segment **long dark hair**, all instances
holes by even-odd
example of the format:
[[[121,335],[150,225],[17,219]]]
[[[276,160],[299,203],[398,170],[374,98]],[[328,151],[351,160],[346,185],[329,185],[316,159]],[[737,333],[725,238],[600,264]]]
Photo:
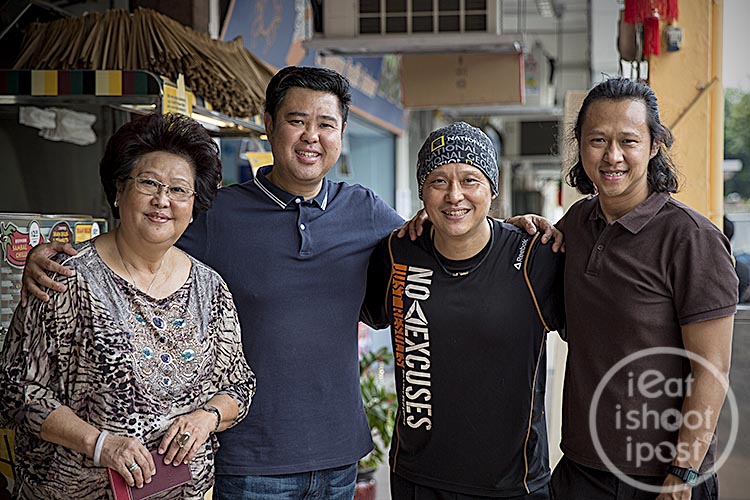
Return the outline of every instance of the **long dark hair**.
[[[155,113],[139,117],[123,125],[109,140],[106,146],[104,155],[100,163],[100,178],[114,217],[119,219],[119,209],[114,206],[119,184],[130,175],[140,158],[149,153],[160,151],[171,153],[184,158],[192,167],[195,179],[195,197],[193,207],[193,217],[211,207],[222,178],[222,166],[218,147],[204,127],[196,121],[184,115]]]
[[[596,188],[585,172],[582,162],[580,152],[581,133],[583,122],[591,104],[599,100],[633,100],[642,102],[646,108],[647,122],[650,134],[651,146],[655,143],[659,145],[656,155],[649,161],[647,177],[650,192],[677,192],[679,187],[678,177],[679,173],[668,151],[674,142],[674,138],[671,132],[660,120],[656,95],[650,87],[645,84],[620,77],[615,77],[607,80],[594,87],[585,98],[578,115],[573,132],[573,139],[578,152],[577,161],[568,171],[566,175],[566,182],[583,194],[592,194],[596,192]]]

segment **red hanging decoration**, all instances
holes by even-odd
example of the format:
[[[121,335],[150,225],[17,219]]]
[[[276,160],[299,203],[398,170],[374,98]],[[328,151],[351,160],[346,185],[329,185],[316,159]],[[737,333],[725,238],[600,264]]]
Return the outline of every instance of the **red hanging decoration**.
[[[670,23],[677,20],[679,11],[679,0],[625,0],[623,20],[627,23],[635,25],[643,25],[643,56],[655,55],[659,55],[660,51],[660,20]]]
[[[666,22],[670,22],[678,20],[679,10],[679,0],[667,0],[667,4],[664,13],[665,18]]]
[[[658,12],[654,12],[653,14],[645,18],[644,23],[644,51],[643,49],[644,56],[655,55],[659,55],[660,51],[659,20],[659,16]]]
[[[625,22],[632,24],[645,24],[645,20],[652,15],[653,11],[658,11],[662,19],[667,23],[678,19],[679,7],[679,0],[625,0],[624,17]]]
[[[624,17],[624,22],[631,24],[636,24],[638,21],[638,0],[625,0]]]

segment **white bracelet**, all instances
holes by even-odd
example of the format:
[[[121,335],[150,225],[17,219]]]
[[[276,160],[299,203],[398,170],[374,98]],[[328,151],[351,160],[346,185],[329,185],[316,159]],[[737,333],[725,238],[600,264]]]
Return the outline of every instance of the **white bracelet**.
[[[101,467],[100,463],[101,453],[106,436],[110,433],[106,430],[102,430],[96,442],[93,458],[94,465],[97,467]]]

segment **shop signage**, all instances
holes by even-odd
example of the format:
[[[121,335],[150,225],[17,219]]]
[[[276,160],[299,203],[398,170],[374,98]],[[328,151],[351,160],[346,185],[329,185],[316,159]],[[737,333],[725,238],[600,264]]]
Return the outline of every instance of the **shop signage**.
[[[308,2],[291,0],[235,0],[230,8],[223,38],[230,41],[240,35],[246,48],[257,57],[276,68],[280,68],[290,65],[327,67],[335,70],[347,77],[351,84],[352,96],[352,110],[372,123],[399,135],[406,129],[406,114],[401,104],[397,67],[394,56],[378,57],[357,57],[325,56],[317,51],[305,49],[302,43],[311,34],[311,14]]]
[[[185,88],[184,75],[179,74],[176,84],[165,77],[162,77],[163,83],[162,113],[177,113],[190,116],[195,102],[195,97],[193,93]]]

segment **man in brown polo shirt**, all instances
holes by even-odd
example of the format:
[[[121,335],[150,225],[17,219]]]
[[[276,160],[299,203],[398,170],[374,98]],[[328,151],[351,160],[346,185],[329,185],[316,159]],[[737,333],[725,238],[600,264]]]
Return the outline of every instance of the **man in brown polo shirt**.
[[[592,195],[572,206],[557,226],[566,236],[565,296],[569,347],[564,390],[562,448],[564,455],[553,474],[552,485],[555,499],[717,499],[717,478],[712,468],[715,458],[715,427],[725,397],[738,284],[727,240],[709,220],[669,195],[678,189],[677,173],[667,151],[674,141],[671,132],[660,122],[656,97],[648,86],[617,77],[599,84],[586,96],[575,126],[579,157],[566,179],[582,193]],[[679,354],[686,352],[695,353],[691,360]],[[650,348],[664,348],[653,354]],[[590,424],[590,411],[596,424]]]
[[[574,129],[579,159],[567,175],[568,182],[589,197],[573,205],[557,226],[566,235],[565,285],[568,351],[564,391],[562,449],[565,454],[553,473],[551,484],[555,500],[621,500],[718,499],[718,481],[713,467],[716,457],[715,427],[726,394],[738,285],[728,241],[709,220],[670,196],[678,189],[677,171],[668,153],[673,141],[672,133],[660,121],[656,96],[647,85],[615,77],[596,86],[584,100]],[[551,226],[537,216],[518,216],[508,221],[533,233],[535,224],[551,235]],[[418,236],[422,215],[411,220],[410,234]]]

